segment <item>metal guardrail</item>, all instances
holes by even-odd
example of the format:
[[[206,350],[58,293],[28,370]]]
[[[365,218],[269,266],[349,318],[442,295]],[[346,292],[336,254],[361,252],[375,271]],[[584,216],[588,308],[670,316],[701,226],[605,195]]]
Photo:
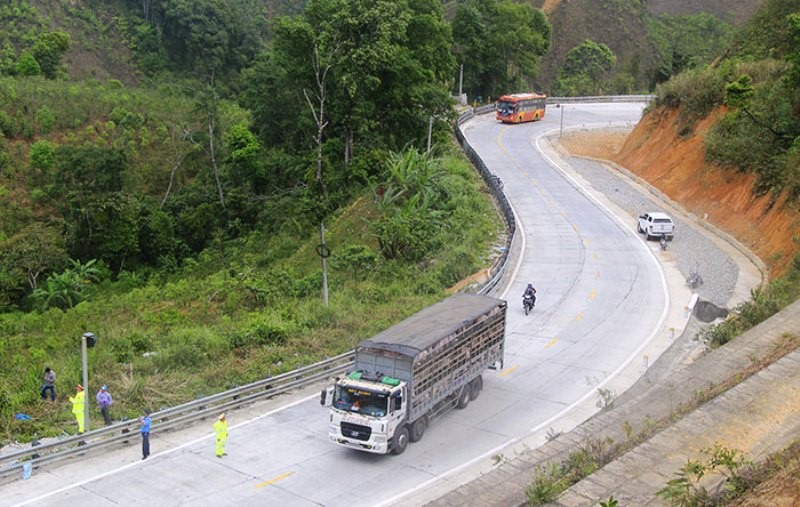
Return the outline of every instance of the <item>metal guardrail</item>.
[[[183,426],[191,422],[215,416],[223,412],[276,396],[297,388],[307,386],[351,368],[354,363],[354,350],[306,367],[304,367],[242,386],[214,395],[152,413],[152,434]],[[72,457],[114,444],[125,444],[131,439],[138,440],[139,424],[137,420],[129,420],[50,443],[11,453],[0,457],[0,478],[5,478],[22,469],[27,462],[34,468],[64,459]]]
[[[490,269],[491,275],[489,279],[477,293],[486,295],[496,287],[506,270],[509,253],[516,231],[516,224],[513,211],[503,190],[503,184],[500,178],[491,172],[466,139],[461,130],[461,125],[478,114],[485,114],[495,110],[494,104],[491,104],[472,109],[459,116],[455,129],[456,136],[466,155],[483,179],[494,197],[503,214],[508,230],[508,235],[505,249],[499,259]]]
[[[606,103],[610,102],[614,103],[637,102],[649,102],[655,99],[656,95],[623,95],[619,96],[600,96],[578,97],[547,97],[546,104],[575,103]]]

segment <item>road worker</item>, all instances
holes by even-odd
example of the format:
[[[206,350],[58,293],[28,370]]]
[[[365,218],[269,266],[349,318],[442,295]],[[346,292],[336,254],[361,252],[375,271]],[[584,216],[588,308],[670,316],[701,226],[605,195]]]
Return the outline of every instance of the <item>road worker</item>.
[[[69,400],[72,404],[72,411],[78,423],[79,433],[84,433],[85,429],[85,394],[84,387],[79,384],[76,388],[76,393],[74,397],[69,397]]]
[[[218,420],[213,424],[216,436],[216,440],[215,453],[218,458],[220,458],[226,455],[225,450],[225,444],[227,439],[228,433],[226,417],[225,413],[219,414]]]

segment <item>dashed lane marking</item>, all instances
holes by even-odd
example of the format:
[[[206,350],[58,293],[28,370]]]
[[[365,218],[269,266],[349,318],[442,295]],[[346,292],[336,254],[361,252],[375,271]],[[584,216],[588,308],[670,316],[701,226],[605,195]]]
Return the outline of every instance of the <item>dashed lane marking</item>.
[[[257,485],[256,484],[256,489],[258,489],[262,487],[270,485],[286,478],[294,474],[294,472],[288,472],[269,480],[263,482]]]
[[[498,376],[505,376],[509,374],[518,368],[518,365],[514,365],[500,372]]]

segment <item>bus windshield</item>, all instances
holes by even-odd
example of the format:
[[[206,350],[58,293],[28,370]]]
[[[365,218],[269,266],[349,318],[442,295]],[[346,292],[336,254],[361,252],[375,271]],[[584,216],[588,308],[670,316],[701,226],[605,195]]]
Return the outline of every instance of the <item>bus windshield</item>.
[[[386,392],[374,392],[345,385],[337,385],[335,389],[333,401],[333,406],[338,409],[351,412],[355,412],[376,417],[386,416],[389,396]]]
[[[501,101],[497,103],[497,110],[501,115],[506,116],[513,114],[515,110],[516,104],[511,102]]]

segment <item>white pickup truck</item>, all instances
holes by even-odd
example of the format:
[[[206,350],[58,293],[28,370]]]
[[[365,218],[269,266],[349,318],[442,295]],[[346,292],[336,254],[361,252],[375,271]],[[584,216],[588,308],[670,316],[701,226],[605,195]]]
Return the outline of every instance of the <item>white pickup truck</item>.
[[[645,234],[645,239],[657,238],[664,236],[668,240],[673,240],[675,226],[671,218],[663,212],[648,212],[639,216],[638,221],[638,232]]]

